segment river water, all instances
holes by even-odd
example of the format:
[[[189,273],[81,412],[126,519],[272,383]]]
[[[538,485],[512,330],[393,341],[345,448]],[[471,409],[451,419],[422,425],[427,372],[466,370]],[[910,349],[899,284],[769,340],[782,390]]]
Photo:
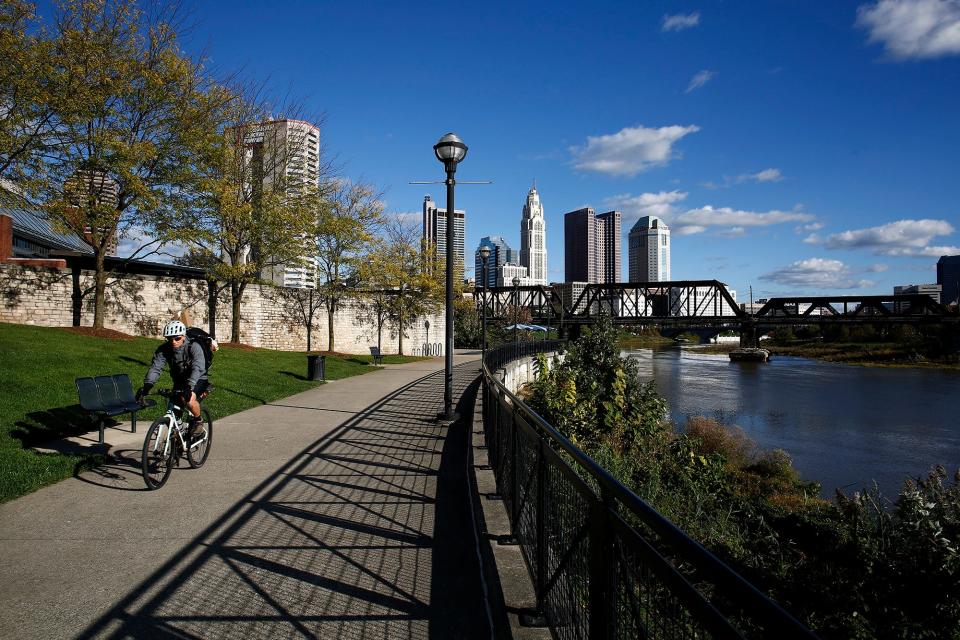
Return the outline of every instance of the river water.
[[[700,353],[694,348],[668,348],[627,352],[639,363],[641,380],[655,380],[658,391],[668,399],[671,419],[680,427],[692,415],[712,416],[725,424],[740,426],[762,449],[786,449],[804,480],[821,482],[824,497],[832,497],[837,487],[849,494],[876,482],[885,496],[895,498],[905,478],[923,475],[935,464],[943,464],[951,476],[960,465],[960,371],[861,367],[790,357],[776,357],[767,363],[731,363],[728,356]]]

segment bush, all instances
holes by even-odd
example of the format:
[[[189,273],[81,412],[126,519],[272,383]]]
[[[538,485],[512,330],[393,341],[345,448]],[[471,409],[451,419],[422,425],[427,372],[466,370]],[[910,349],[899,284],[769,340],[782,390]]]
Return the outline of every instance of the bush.
[[[960,470],[948,487],[944,468],[938,467],[925,479],[907,482],[897,499],[890,504],[874,489],[830,502],[819,498],[819,484],[802,481],[785,451],[761,452],[742,430],[728,428],[709,418],[692,417],[679,435],[666,420],[666,405],[651,383],[640,384],[635,363],[619,356],[614,329],[603,321],[571,347],[562,363],[549,370],[541,357],[536,381],[523,391],[531,406],[634,492],[826,638],[960,638]]]

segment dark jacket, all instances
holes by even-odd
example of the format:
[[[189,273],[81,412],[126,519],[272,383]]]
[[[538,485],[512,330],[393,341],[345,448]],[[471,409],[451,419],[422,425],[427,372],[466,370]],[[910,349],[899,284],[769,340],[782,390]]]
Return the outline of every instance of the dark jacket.
[[[205,360],[202,348],[199,343],[187,339],[180,348],[174,348],[171,343],[166,342],[158,347],[155,351],[151,365],[144,380],[145,385],[153,385],[159,378],[165,366],[169,364],[172,378],[176,387],[188,387],[194,390],[198,381],[207,377],[204,368]]]

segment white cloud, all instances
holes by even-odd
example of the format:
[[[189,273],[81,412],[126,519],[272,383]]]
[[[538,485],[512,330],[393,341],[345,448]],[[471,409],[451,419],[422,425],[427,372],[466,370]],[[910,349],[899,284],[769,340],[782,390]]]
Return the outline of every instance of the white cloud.
[[[736,227],[752,228],[768,226],[790,222],[806,222],[814,219],[814,215],[793,211],[772,210],[765,212],[758,212],[734,209],[729,207],[721,207],[717,208],[707,205],[696,209],[692,209],[676,215],[669,217],[668,222],[672,229],[676,228],[681,236],[700,232],[709,227],[720,227],[726,230]]]
[[[722,183],[716,183],[711,181],[701,184],[706,188],[711,189],[728,188],[736,184],[740,184],[748,182],[764,183],[769,182],[778,182],[784,179],[784,177],[778,168],[770,168],[754,173],[746,173],[733,177],[724,175]]]
[[[697,89],[703,86],[717,75],[716,72],[708,70],[701,70],[693,76],[684,92],[688,94]]]
[[[387,215],[391,215],[402,223],[412,223],[421,220],[422,216],[422,212],[412,211],[406,211],[402,212],[394,212]]]
[[[686,199],[688,193],[675,190],[670,192],[664,191],[656,193],[644,193],[638,196],[627,194],[618,195],[606,199],[603,204],[622,211],[628,218],[638,218],[644,216],[654,216],[663,218],[671,214],[673,210],[673,203]]]
[[[811,258],[797,261],[759,277],[764,280],[795,288],[820,290],[866,288],[874,285],[873,281],[862,279],[857,279],[853,270],[843,262],[837,260],[818,258]]]
[[[700,14],[697,10],[690,14],[685,14],[665,15],[663,19],[661,30],[664,32],[673,31],[680,31],[694,27],[699,24]]]
[[[779,169],[775,168],[769,168],[754,174],[748,175],[746,179],[758,182],[777,182],[783,179],[783,177]]]
[[[824,223],[820,222],[815,222],[807,224],[801,225],[795,228],[797,233],[818,231],[824,227]]]
[[[937,257],[941,255],[960,253],[960,248],[953,246],[930,246],[933,239],[939,236],[951,235],[955,228],[945,220],[924,219],[918,220],[905,219],[870,228],[845,231],[827,236],[822,242],[827,249],[867,249],[878,255],[899,256],[920,256]],[[808,238],[810,243],[819,242],[819,237],[815,240]]]
[[[585,146],[571,147],[570,151],[574,157],[574,167],[579,170],[597,172],[617,176],[632,176],[653,167],[664,165],[671,159],[680,155],[673,151],[673,144],[685,136],[700,130],[697,125],[684,126],[675,125],[656,128],[648,128],[641,126],[627,127],[614,134],[588,137]]]
[[[675,190],[652,193],[644,193],[637,196],[622,194],[608,198],[604,201],[605,205],[620,210],[624,215],[625,221],[633,220],[646,215],[654,215],[664,219],[675,235],[690,235],[704,232],[714,227],[719,233],[730,236],[745,235],[749,228],[763,227],[790,222],[809,222],[815,219],[814,215],[798,211],[785,211],[773,210],[766,212],[758,212],[739,210],[728,207],[714,207],[710,205],[692,209],[680,210],[674,204],[686,200],[688,193]]]
[[[896,59],[925,59],[960,54],[960,0],[880,0],[874,3],[859,6],[856,25],[869,31],[869,41],[882,43],[890,56]]]

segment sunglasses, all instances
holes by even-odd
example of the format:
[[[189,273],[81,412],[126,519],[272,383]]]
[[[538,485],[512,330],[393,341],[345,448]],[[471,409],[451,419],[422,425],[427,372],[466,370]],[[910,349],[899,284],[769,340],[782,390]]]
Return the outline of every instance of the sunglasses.
[[[169,342],[175,342],[183,339],[185,337],[181,335],[182,336],[169,336],[165,339]]]

